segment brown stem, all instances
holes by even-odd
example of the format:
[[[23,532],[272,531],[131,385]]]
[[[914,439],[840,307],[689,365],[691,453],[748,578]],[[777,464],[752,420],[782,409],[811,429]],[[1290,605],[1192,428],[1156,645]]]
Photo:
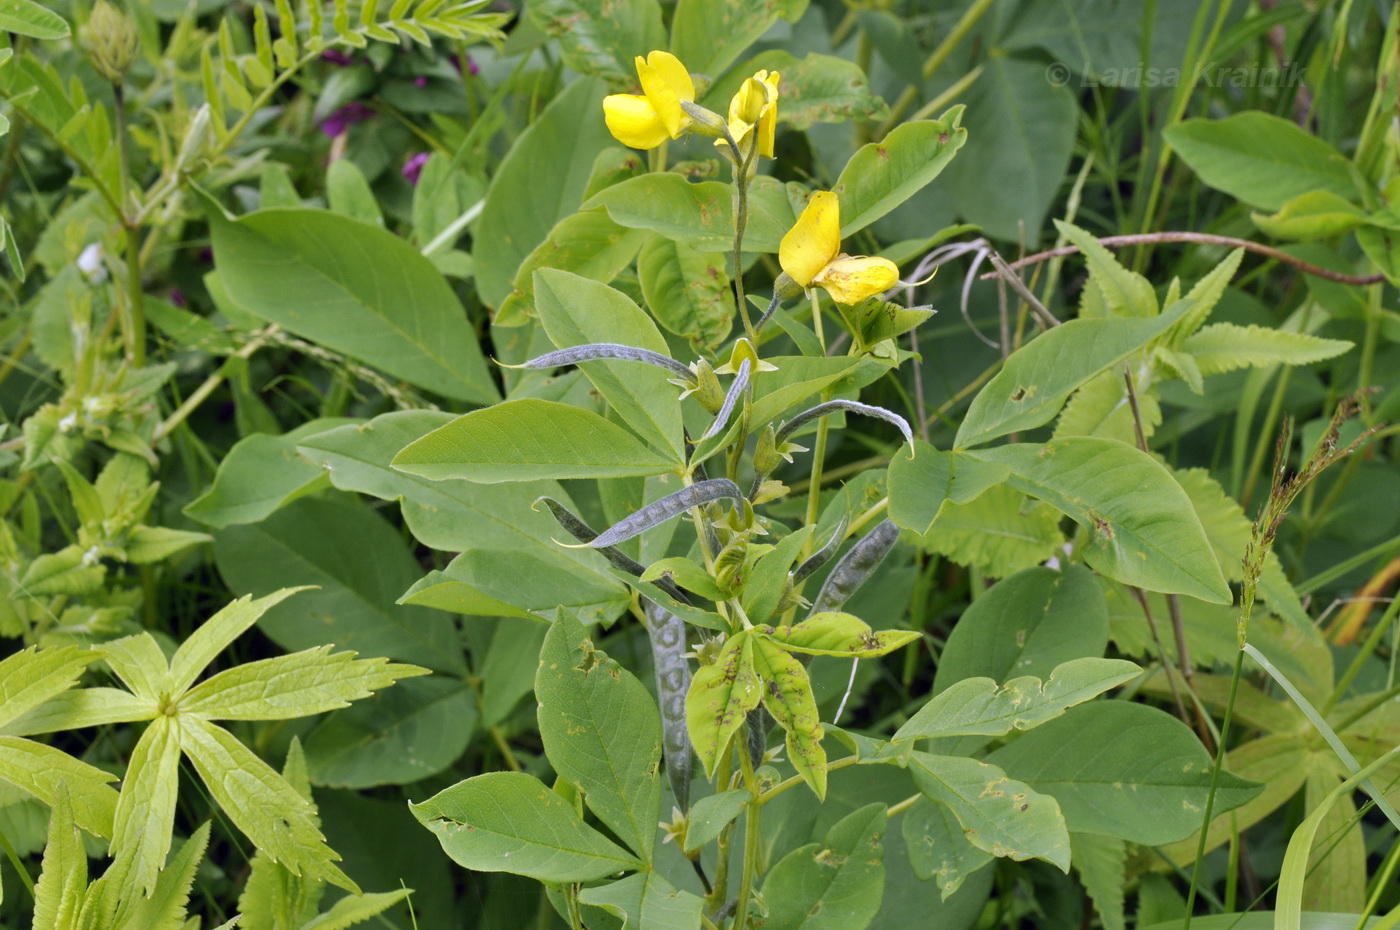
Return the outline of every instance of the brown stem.
[[[1154,233],[1122,235],[1101,238],[1097,241],[1105,247],[1114,248],[1134,245],[1179,242],[1241,248],[1283,262],[1309,274],[1339,283],[1361,286],[1372,285],[1385,281],[1385,276],[1379,273],[1372,275],[1351,275],[1316,266],[1275,248],[1249,240],[1220,235],[1180,231],[1166,231]],[[1058,248],[1036,253],[1010,263],[1006,268],[1014,270],[1053,258],[1078,253],[1078,246],[1067,245]],[[984,280],[993,277],[997,272],[990,272],[981,276]]]

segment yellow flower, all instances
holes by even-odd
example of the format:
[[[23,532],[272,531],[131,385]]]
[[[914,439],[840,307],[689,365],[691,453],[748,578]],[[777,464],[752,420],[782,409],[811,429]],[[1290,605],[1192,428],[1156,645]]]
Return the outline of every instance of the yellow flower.
[[[740,152],[746,153],[749,145],[754,144],[747,138],[757,126],[758,155],[773,158],[777,115],[779,73],[760,70],[744,82],[731,100],[728,113],[728,127],[731,135],[740,148]],[[716,140],[716,144],[732,157],[725,140]]]
[[[840,251],[840,221],[838,195],[830,191],[815,192],[794,226],[781,240],[779,256],[782,269],[803,288],[823,287],[837,303],[852,305],[891,287],[898,279],[898,267],[886,258],[852,257]]]
[[[676,139],[689,128],[692,121],[681,105],[682,101],[693,103],[695,95],[694,83],[684,65],[670,53],[658,50],[650,53],[645,59],[638,55],[635,60],[644,95],[608,95],[604,101],[605,119],[609,129],[618,140],[633,148],[648,149],[657,147],[669,138]]]

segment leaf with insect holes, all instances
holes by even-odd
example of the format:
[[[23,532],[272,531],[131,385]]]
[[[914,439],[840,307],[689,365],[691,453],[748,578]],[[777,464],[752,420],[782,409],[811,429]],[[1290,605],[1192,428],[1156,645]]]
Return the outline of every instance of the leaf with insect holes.
[[[707,777],[713,777],[719,758],[746,717],[758,705],[761,695],[761,686],[754,664],[754,636],[748,631],[743,631],[727,640],[714,664],[700,666],[694,673],[686,701],[686,714],[690,738],[697,757],[705,768]]]
[[[768,636],[755,636],[752,650],[755,670],[762,681],[761,692],[763,704],[785,732],[789,760],[820,799],[825,797],[827,784],[826,755],[821,744],[823,730],[806,670],[799,661]]]

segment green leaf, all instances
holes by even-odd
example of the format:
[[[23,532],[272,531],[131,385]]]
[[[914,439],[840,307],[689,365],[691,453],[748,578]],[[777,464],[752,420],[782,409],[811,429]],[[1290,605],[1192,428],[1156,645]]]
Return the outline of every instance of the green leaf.
[[[691,72],[717,79],[734,63],[743,52],[773,26],[780,16],[794,23],[800,18],[807,5],[806,0],[715,0],[680,0],[673,15],[671,50]]]
[[[1215,374],[1248,366],[1261,367],[1278,364],[1301,365],[1310,364],[1340,355],[1354,347],[1354,343],[1254,325],[1242,326],[1226,323],[1208,325],[1185,339],[1182,349],[1193,356],[1203,375]]]
[[[1122,369],[1118,367],[1105,370],[1079,387],[1065,405],[1056,422],[1053,436],[1057,439],[1068,436],[1093,436],[1136,444],[1137,426]],[[1162,421],[1163,416],[1156,390],[1150,388],[1154,371],[1148,366],[1134,365],[1137,411],[1144,437],[1150,439]],[[1152,352],[1157,361],[1165,362],[1166,348],[1159,346]],[[1176,353],[1183,359],[1194,367],[1190,357]]]
[[[727,639],[714,664],[702,665],[695,670],[686,700],[686,715],[691,742],[697,757],[705,768],[707,777],[713,778],[721,754],[728,748],[730,740],[760,700],[762,687],[754,666],[754,637],[746,630]]]
[[[1124,896],[1126,848],[1121,839],[1093,834],[1076,832],[1071,834],[1072,860],[1103,924],[1105,930],[1125,930]]]
[[[178,721],[172,716],[160,715],[153,719],[137,743],[132,753],[114,814],[111,848],[112,858],[129,863],[129,883],[148,897],[154,889],[158,873],[170,848],[178,791],[178,770],[184,721]]]
[[[125,690],[113,688],[97,687],[65,691],[6,724],[0,731],[7,735],[20,736],[151,719],[159,712],[155,701],[141,698]]]
[[[1327,190],[1315,190],[1290,199],[1272,216],[1252,211],[1251,218],[1257,228],[1274,238],[1298,241],[1310,241],[1342,235],[1368,222],[1367,214],[1352,202]]]
[[[327,846],[317,823],[314,805],[299,794],[291,784],[224,729],[192,715],[180,715],[180,747],[187,754],[211,796],[233,823],[264,853],[296,875],[319,878],[358,894],[359,888],[333,862],[339,857]]]
[[[565,65],[582,75],[601,77],[615,90],[631,90],[638,81],[632,55],[664,47],[666,35],[662,22],[661,9],[656,0],[536,0],[526,8],[536,27],[559,42],[559,50]]]
[[[584,889],[579,896],[580,903],[602,908],[609,913],[624,918],[624,926],[632,930],[679,930],[699,926],[706,900],[690,892],[677,889],[657,872],[648,871],[635,874],[616,882]]]
[[[538,314],[551,341],[560,349],[595,343],[611,343],[638,347],[670,357],[666,341],[648,317],[630,298],[613,288],[566,271],[544,268],[534,274]],[[678,393],[667,370],[634,362],[599,360],[580,364],[581,369],[620,418],[649,445],[681,460],[684,456],[683,426]]]
[[[820,800],[825,798],[827,784],[826,755],[821,743],[823,730],[812,691],[812,685],[803,665],[768,636],[753,636],[753,668],[762,681],[762,699],[765,707],[786,733],[786,744],[790,762]]]
[[[497,326],[511,327],[524,325],[530,316],[536,316],[535,271],[545,268],[560,269],[606,284],[631,263],[648,235],[615,223],[604,211],[586,211],[565,217],[550,231],[548,236],[522,263],[515,276],[513,289],[493,319]]]
[[[1065,540],[1058,527],[1060,517],[1050,507],[1028,506],[1025,496],[1004,485],[995,485],[967,504],[947,504],[920,541],[924,549],[944,555],[960,564],[977,566],[993,576],[1006,576],[1043,562],[1060,551]]]
[[[718,837],[723,828],[737,818],[754,796],[746,789],[733,789],[712,795],[695,802],[687,813],[687,827],[684,839],[683,851],[688,854],[699,850]]]
[[[472,255],[476,265],[476,281],[483,302],[497,308],[510,295],[516,271],[559,221],[576,212],[589,180],[589,169],[597,154],[614,143],[602,117],[603,82],[590,77],[570,83],[520,134],[495,173],[473,233]],[[555,164],[558,153],[569,153],[565,169],[551,170],[542,167]]]
[[[130,916],[124,921],[123,927],[140,927],[146,930],[178,930],[185,925],[190,892],[196,872],[207,846],[209,835],[209,822],[204,822],[174,853],[157,878],[153,894],[138,901]]]
[[[927,534],[935,521],[948,505],[962,505],[974,500],[994,485],[1000,484],[1009,474],[1009,470],[957,452],[944,452],[921,440],[916,440],[911,448],[898,451],[891,460],[888,473],[889,517],[901,527],[921,535]]]
[[[669,332],[686,338],[697,353],[713,353],[730,332],[734,311],[725,255],[719,252],[701,252],[662,236],[652,234],[641,248],[637,262],[638,280],[648,307],[655,318]]]
[[[1152,285],[1141,275],[1124,268],[1107,248],[1103,246],[1089,233],[1069,223],[1056,220],[1055,227],[1065,239],[1080,249],[1090,269],[1089,286],[1095,287],[1102,299],[1102,304],[1112,315],[1135,318],[1152,318],[1158,316],[1157,299]]]
[[[474,732],[478,714],[475,694],[466,683],[442,675],[430,678],[400,681],[396,686],[328,716],[305,738],[309,777],[315,784],[342,788],[363,789],[388,784],[408,784],[440,773],[464,753]]]
[[[97,653],[75,646],[40,649],[33,647],[15,653],[0,661],[0,728],[75,684],[89,663],[99,658]]]
[[[119,795],[108,783],[118,780],[116,776],[79,760],[55,748],[28,740],[10,736],[0,736],[0,779],[51,806],[56,803],[56,788],[65,782],[70,793],[74,819],[80,828],[96,836],[108,837],[113,835],[113,823]],[[132,778],[129,764],[126,778]]]
[[[1163,130],[1166,141],[1206,184],[1224,192],[1259,210],[1280,211],[1292,199],[1319,190],[1349,201],[1358,197],[1347,159],[1325,141],[1288,120],[1261,111],[1247,111],[1222,119],[1189,119]]]
[[[259,602],[262,618],[242,616],[238,621],[240,632],[257,619],[262,630],[286,650],[299,650],[330,643],[342,648],[458,673],[465,670],[459,641],[450,616],[395,604],[402,592],[420,578],[422,569],[396,529],[384,517],[361,504],[344,499],[305,498],[285,507],[261,523],[226,528],[216,535],[215,556],[223,579],[234,591],[257,595],[294,585],[316,585],[289,605]],[[204,665],[227,644],[223,638],[199,651]],[[189,682],[200,668],[192,657],[187,669]]]
[[[567,801],[532,776],[523,773],[499,772],[481,775],[462,781],[409,808],[415,817],[438,838],[448,856],[467,869],[490,872],[505,871],[552,883],[592,881],[643,865],[636,858],[585,824]]]
[[[431,571],[407,590],[397,603],[431,608],[475,616],[517,617],[531,620],[551,619],[560,606],[570,609],[590,622],[612,618],[627,601],[626,589],[619,584],[601,581],[588,570],[574,563],[559,563],[539,557],[535,552],[497,551],[481,548],[466,552],[451,561],[445,569]]]
[[[1060,664],[1046,680],[1030,675],[1017,677],[999,686],[992,678],[978,677],[962,679],[936,695],[899,729],[890,741],[896,743],[920,739],[962,736],[1002,736],[1014,730],[1030,730],[1062,715],[1066,709],[1089,700],[1138,676],[1143,670],[1136,664],[1122,660],[1085,657]]]
[[[335,902],[329,910],[302,925],[298,930],[341,930],[367,921],[380,914],[400,901],[406,900],[412,893],[412,889],[404,888],[395,891],[346,896]]]
[[[563,403],[527,398],[511,401],[463,415],[406,446],[392,461],[393,468],[432,479],[459,478],[484,483],[545,479],[618,477],[659,474],[677,469],[680,463],[646,447],[632,434],[595,413]]]
[[[811,843],[793,850],[776,863],[764,878],[762,897],[769,913],[763,925],[766,930],[861,930],[869,925],[881,907],[885,883],[883,837],[886,826],[886,805],[877,802],[860,808],[833,824],[821,844]]]
[[[703,104],[717,112],[726,112],[731,98],[748,78],[761,69],[780,74],[778,120],[791,124],[794,129],[806,130],[815,122],[835,123],[850,120],[880,120],[888,116],[888,106],[870,91],[866,75],[858,65],[846,59],[810,52],[802,60],[783,49],[772,49],[752,57],[706,91]]]
[[[334,646],[326,645],[291,654],[244,663],[225,670],[200,683],[180,698],[181,711],[213,720],[277,720],[313,715],[345,707],[391,685],[400,678],[429,674],[429,670],[409,665],[390,664],[383,658],[356,659],[353,652],[330,653]]]
[[[540,732],[545,751],[558,774],[582,790],[590,810],[644,861],[650,864],[660,816],[660,763],[662,744],[661,718],[655,702],[637,679],[595,647],[586,630],[568,611],[560,611],[546,636],[540,655],[535,684]]]
[[[921,880],[935,879],[944,902],[961,887],[967,876],[992,862],[993,856],[968,842],[961,825],[948,806],[920,797],[903,816],[902,831],[913,872]]]
[[[964,449],[1013,432],[1038,427],[1052,420],[1072,392],[1099,373],[1116,366],[1166,331],[1187,308],[1183,306],[1148,319],[1076,319],[1046,331],[1013,353],[995,377],[975,397],[958,430],[954,448]]]
[[[185,549],[212,541],[212,537],[204,533],[161,527],[137,526],[128,534],[124,547],[128,562],[137,565],[145,565],[161,561]]]
[[[312,209],[274,209],[255,212],[235,221],[226,220],[218,208],[208,210],[216,262],[228,296],[238,307],[336,351],[361,360],[405,381],[457,400],[481,404],[491,403],[500,396],[487,370],[477,339],[449,285],[435,267],[407,242],[386,231],[331,212]]]
[[[169,688],[173,694],[180,694],[188,690],[198,676],[214,659],[263,616],[268,610],[302,589],[286,588],[257,599],[246,596],[236,599],[208,619],[183,642],[169,662]]]
[[[747,569],[740,594],[742,606],[751,623],[764,623],[773,615],[779,605],[783,592],[788,584],[791,570],[814,528],[808,525],[790,533],[769,551],[758,557]]]
[[[965,679],[983,676],[1003,683],[1014,676],[1029,675],[1044,678],[1069,660],[1102,656],[1109,640],[1109,615],[1103,591],[1093,574],[1081,566],[1071,565],[1060,571],[1037,565],[999,581],[970,604],[951,631],[939,661],[933,689],[936,694]]]
[[[55,786],[53,810],[49,823],[41,873],[34,889],[33,925],[54,930],[74,930],[87,887],[88,862],[81,835],[75,823],[67,783],[61,782]]]
[[[929,799],[947,806],[962,826],[967,841],[993,856],[1010,858],[1017,861],[1041,858],[1068,872],[1070,860],[1069,838],[1064,817],[1056,799],[1012,778],[995,765],[964,757],[935,755],[916,751],[910,755],[909,769],[920,789]]]
[[[967,130],[960,126],[963,107],[953,107],[938,119],[906,122],[896,128],[879,143],[870,143],[862,147],[850,158],[833,188],[840,200],[841,234],[845,238],[869,225],[899,206],[937,177],[967,140]]]
[[[732,185],[716,181],[693,183],[675,172],[645,174],[609,187],[589,199],[583,206],[584,210],[603,207],[614,222],[630,228],[651,230],[694,249],[706,252],[733,252],[733,220]],[[745,251],[776,253],[782,237],[796,220],[786,187],[768,176],[760,175],[753,179],[749,191],[749,221],[746,227],[743,245]]]
[[[1011,467],[1010,486],[1043,500],[1075,520],[1088,531],[1088,540],[1080,549],[1089,566],[1114,579],[1153,591],[1191,595],[1212,603],[1230,603],[1231,595],[1189,499],[1164,465],[1134,447],[1117,441],[1087,437],[1069,437],[1042,444],[1022,443],[979,452],[979,456]]]
[[[109,667],[135,695],[156,706],[171,693],[178,694],[184,688],[172,688],[169,664],[158,643],[150,633],[144,632],[100,644],[97,648]]]
[[[787,650],[806,654],[861,658],[872,658],[884,655],[920,638],[920,632],[912,630],[886,630],[876,633],[863,621],[849,613],[827,612],[809,617],[795,625],[775,628],[765,627],[775,641]]]
[[[287,434],[275,436],[260,433],[247,436],[233,446],[220,462],[213,482],[205,492],[185,506],[182,512],[199,522],[219,528],[237,524],[258,522],[292,501],[330,485],[325,469],[298,455],[295,448],[301,440],[336,427],[357,422],[346,418],[313,419]]]
[[[31,0],[0,0],[0,30],[27,36],[46,41],[60,39],[70,35],[70,26],[60,15]]]
[[[353,161],[347,158],[341,158],[331,162],[326,171],[326,189],[327,199],[331,210],[371,226],[384,227],[382,212],[364,174]]]
[[[1197,737],[1184,724],[1157,708],[1123,701],[1094,702],[1075,709],[990,754],[987,759],[1035,789],[1053,795],[1061,804],[1067,824],[1075,831],[1109,835],[1145,845],[1160,845],[1184,838],[1199,827],[1211,779],[1211,760]],[[1222,771],[1214,805],[1217,815],[1241,806],[1258,792],[1259,786]]]

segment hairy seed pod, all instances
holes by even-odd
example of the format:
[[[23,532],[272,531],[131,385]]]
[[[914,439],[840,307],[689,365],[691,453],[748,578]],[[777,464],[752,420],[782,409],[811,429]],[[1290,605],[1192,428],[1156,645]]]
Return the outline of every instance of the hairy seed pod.
[[[739,500],[743,498],[742,492],[735,483],[725,478],[717,478],[693,484],[643,507],[612,526],[588,544],[594,548],[614,546],[687,511],[693,507],[725,498]]]
[[[662,718],[664,756],[668,777],[679,808],[687,812],[693,759],[686,717],[685,702],[691,682],[691,671],[686,657],[686,626],[681,619],[652,602],[643,599],[654,665],[658,700]]]
[[[856,591],[875,571],[899,538],[900,530],[891,520],[886,519],[881,522],[862,539],[835,565],[814,602],[808,616],[839,610]]]
[[[590,543],[597,539],[598,534],[581,519],[561,504],[548,496],[541,496],[534,503],[544,502],[560,526],[579,542]],[[612,547],[603,547],[598,550],[617,570],[639,577],[644,573],[645,567],[625,554]],[[681,590],[668,578],[664,577],[653,582],[661,589],[680,603],[689,604],[690,602]]]
[[[751,362],[746,357],[741,363],[738,371],[711,426],[701,438],[701,441],[708,439],[722,431],[726,427],[738,401],[747,386],[751,369]]]
[[[594,343],[559,350],[542,355],[516,366],[502,366],[529,369],[547,369],[568,366],[594,360],[619,360],[641,362],[666,369],[689,384],[695,383],[696,375],[685,365],[660,353],[637,347],[611,343]]]
[[[837,411],[844,411],[881,419],[893,424],[900,430],[906,442],[913,443],[913,435],[910,425],[903,417],[887,409],[848,400],[833,400],[815,406],[799,414],[780,428],[777,432],[776,443],[780,445],[797,429],[811,421]]]
[[[769,714],[761,704],[748,713],[746,718],[747,730],[747,748],[752,766],[756,769],[761,765],[766,750]]]
[[[825,544],[792,572],[792,580],[794,584],[800,583],[829,561],[839,549],[844,538],[846,529],[849,524],[849,515],[843,515],[835,530]]]

